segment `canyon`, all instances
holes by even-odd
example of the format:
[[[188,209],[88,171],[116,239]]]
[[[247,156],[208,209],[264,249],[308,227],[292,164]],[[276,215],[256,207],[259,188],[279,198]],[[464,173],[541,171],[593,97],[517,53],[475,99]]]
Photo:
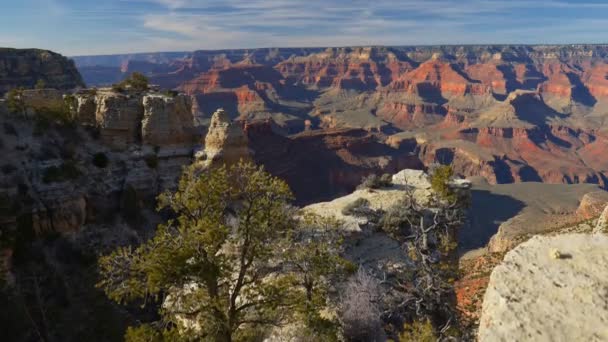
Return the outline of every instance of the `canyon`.
[[[465,176],[480,176],[493,184],[533,181],[552,183],[593,183],[606,188],[608,164],[602,153],[608,145],[608,131],[604,125],[608,112],[608,45],[523,46],[477,46],[294,48],[203,51],[106,56],[79,56],[72,58],[89,86],[113,83],[135,71],[143,73],[162,88],[172,88],[192,97],[194,116],[203,124],[208,124],[211,114],[221,107],[245,125],[269,122],[276,134],[302,141],[317,136],[349,137],[355,134],[368,134],[394,148],[397,155],[403,144],[427,166],[434,163],[452,164],[458,174]],[[268,139],[267,149],[275,149]]]
[[[361,232],[361,219],[340,215],[346,205],[361,197],[380,210],[404,195],[403,189],[413,185],[424,193],[431,190],[425,171],[435,164],[451,164],[457,176],[467,177],[466,192],[473,205],[458,236],[463,276],[454,283],[458,306],[478,305],[471,315],[478,320],[482,310],[478,296],[489,286],[489,300],[502,300],[495,290],[505,277],[516,296],[519,277],[503,270],[490,277],[489,273],[512,248],[538,234],[603,231],[608,214],[606,184],[608,130],[604,127],[608,46],[574,46],[384,47],[312,49],[270,49],[185,52],[73,58],[90,87],[86,88],[71,61],[50,52],[18,59],[24,74],[9,73],[2,81],[6,90],[16,87],[32,88],[42,78],[51,89],[27,89],[20,92],[24,114],[10,113],[9,99],[0,102],[0,149],[4,158],[0,164],[0,227],[12,245],[0,245],[2,270],[10,281],[27,279],[32,274],[50,285],[41,292],[54,300],[59,292],[67,302],[54,322],[71,322],[78,316],[86,327],[104,330],[99,336],[116,340],[124,325],[145,315],[130,308],[127,312],[112,306],[92,292],[95,276],[90,260],[119,246],[137,245],[154,234],[154,227],[168,218],[167,213],[153,211],[157,194],[174,189],[184,167],[196,162],[208,168],[249,158],[288,183],[295,196],[295,204],[343,220]],[[354,260],[370,263],[394,257],[374,254],[399,247],[386,236],[379,238],[377,232],[363,232],[352,250]],[[134,70],[146,74],[155,85],[148,90],[120,89],[101,86],[119,81]],[[392,173],[392,189],[355,189],[365,175]],[[97,313],[77,305],[83,297],[109,314],[117,331],[103,329],[104,321],[97,322]],[[491,323],[493,315],[504,318],[505,313],[484,308],[483,326]],[[525,255],[524,266],[551,255],[544,248],[541,255]],[[59,111],[67,115],[65,119],[45,121],[45,115]],[[44,272],[23,261],[34,256]],[[77,327],[58,339],[67,339],[80,332]],[[56,59],[49,66],[37,67],[50,56]],[[521,246],[525,248],[546,238],[540,236]],[[514,250],[506,266],[523,250]],[[9,60],[25,54],[10,52]],[[578,280],[574,275],[563,282]]]

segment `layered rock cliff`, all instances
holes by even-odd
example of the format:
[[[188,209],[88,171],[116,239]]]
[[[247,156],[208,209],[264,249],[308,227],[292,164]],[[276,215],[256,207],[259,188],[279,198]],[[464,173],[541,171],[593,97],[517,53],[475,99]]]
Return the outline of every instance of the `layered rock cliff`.
[[[420,136],[419,157],[427,164],[434,162],[453,162],[457,172],[467,176],[481,175],[493,183],[531,181],[606,184],[608,165],[600,153],[607,147],[606,122],[608,45],[528,46],[484,45],[478,46],[371,47],[307,49],[266,49],[194,52],[189,54],[122,56],[116,66],[139,68],[150,76],[153,82],[181,89],[196,98],[198,115],[205,121],[219,108],[225,108],[232,117],[245,121],[273,119],[279,132],[291,134],[306,130],[356,128],[388,134],[403,133]],[[76,59],[89,68],[95,60],[102,64],[109,57],[87,58]]]
[[[195,143],[197,133],[194,127],[195,123],[192,113],[192,102],[189,96],[179,94],[174,96],[157,93],[120,93],[107,89],[100,89],[93,94],[88,89],[74,95],[76,101],[74,110],[76,118],[81,124],[93,126],[99,130],[102,141],[112,147],[122,149],[137,143],[155,146],[165,146],[180,145],[190,147]]]
[[[20,49],[0,48],[0,96],[11,89],[20,87],[27,88],[33,88],[39,81],[43,81],[46,87],[66,90],[84,86],[83,80],[75,66],[74,62],[59,54],[47,50],[31,49]]]

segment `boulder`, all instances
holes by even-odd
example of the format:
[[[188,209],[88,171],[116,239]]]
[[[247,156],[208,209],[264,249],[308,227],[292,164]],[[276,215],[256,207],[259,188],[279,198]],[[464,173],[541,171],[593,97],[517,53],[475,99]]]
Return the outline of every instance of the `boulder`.
[[[484,299],[478,335],[479,341],[603,341],[608,340],[608,244],[608,236],[588,234],[568,234],[553,236],[536,236],[512,250],[505,257],[502,263],[493,270]]]

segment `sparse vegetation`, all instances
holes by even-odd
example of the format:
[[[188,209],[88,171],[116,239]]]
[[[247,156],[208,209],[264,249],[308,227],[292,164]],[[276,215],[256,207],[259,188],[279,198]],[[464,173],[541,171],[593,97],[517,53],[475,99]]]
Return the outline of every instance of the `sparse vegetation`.
[[[147,77],[141,73],[137,72],[133,72],[130,76],[121,82],[116,84],[112,84],[112,89],[117,92],[123,92],[127,89],[140,92],[143,91],[147,91],[149,88],[149,81]]]
[[[26,110],[25,104],[23,100],[23,88],[13,88],[7,93],[6,97],[7,101],[7,106],[10,113],[24,115]]]
[[[413,322],[404,324],[403,331],[399,336],[399,341],[424,342],[434,342],[438,340],[437,335],[434,330],[432,323],[427,319],[422,321],[414,320]]]
[[[109,162],[109,160],[105,153],[101,152],[98,152],[93,155],[92,161],[93,165],[94,165],[99,168],[104,168],[108,166]]]
[[[381,176],[374,174],[370,175],[362,179],[362,183],[356,188],[361,189],[378,189],[392,186],[392,176],[389,174],[384,174]]]
[[[444,199],[450,202],[454,202],[456,200],[456,196],[449,186],[449,183],[453,177],[454,172],[451,166],[447,165],[441,165],[433,167],[430,171],[431,185],[432,189],[437,193]]]
[[[383,340],[383,332],[381,316],[383,308],[380,305],[380,285],[378,280],[371,275],[364,269],[360,268],[356,274],[351,277],[347,283],[340,300],[340,314],[343,326],[344,337],[349,341],[379,341]]]
[[[359,198],[345,206],[342,210],[342,214],[345,215],[350,216],[348,215],[357,216],[365,216],[369,210],[369,204],[370,204],[369,200],[368,200],[364,198]]]
[[[167,90],[163,93],[167,96],[171,97],[175,97],[179,95],[179,92],[175,90]]]

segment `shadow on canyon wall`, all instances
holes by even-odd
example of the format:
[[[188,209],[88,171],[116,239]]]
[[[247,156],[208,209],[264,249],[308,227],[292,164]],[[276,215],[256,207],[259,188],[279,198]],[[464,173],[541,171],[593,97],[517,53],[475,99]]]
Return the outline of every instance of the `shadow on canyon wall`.
[[[491,237],[497,232],[500,225],[504,222],[517,215],[525,207],[525,203],[507,195],[495,194],[487,190],[483,190],[471,189],[472,201],[471,209],[469,210],[468,221],[459,233],[459,244],[460,252],[464,253],[471,250],[485,247],[488,243]]]

